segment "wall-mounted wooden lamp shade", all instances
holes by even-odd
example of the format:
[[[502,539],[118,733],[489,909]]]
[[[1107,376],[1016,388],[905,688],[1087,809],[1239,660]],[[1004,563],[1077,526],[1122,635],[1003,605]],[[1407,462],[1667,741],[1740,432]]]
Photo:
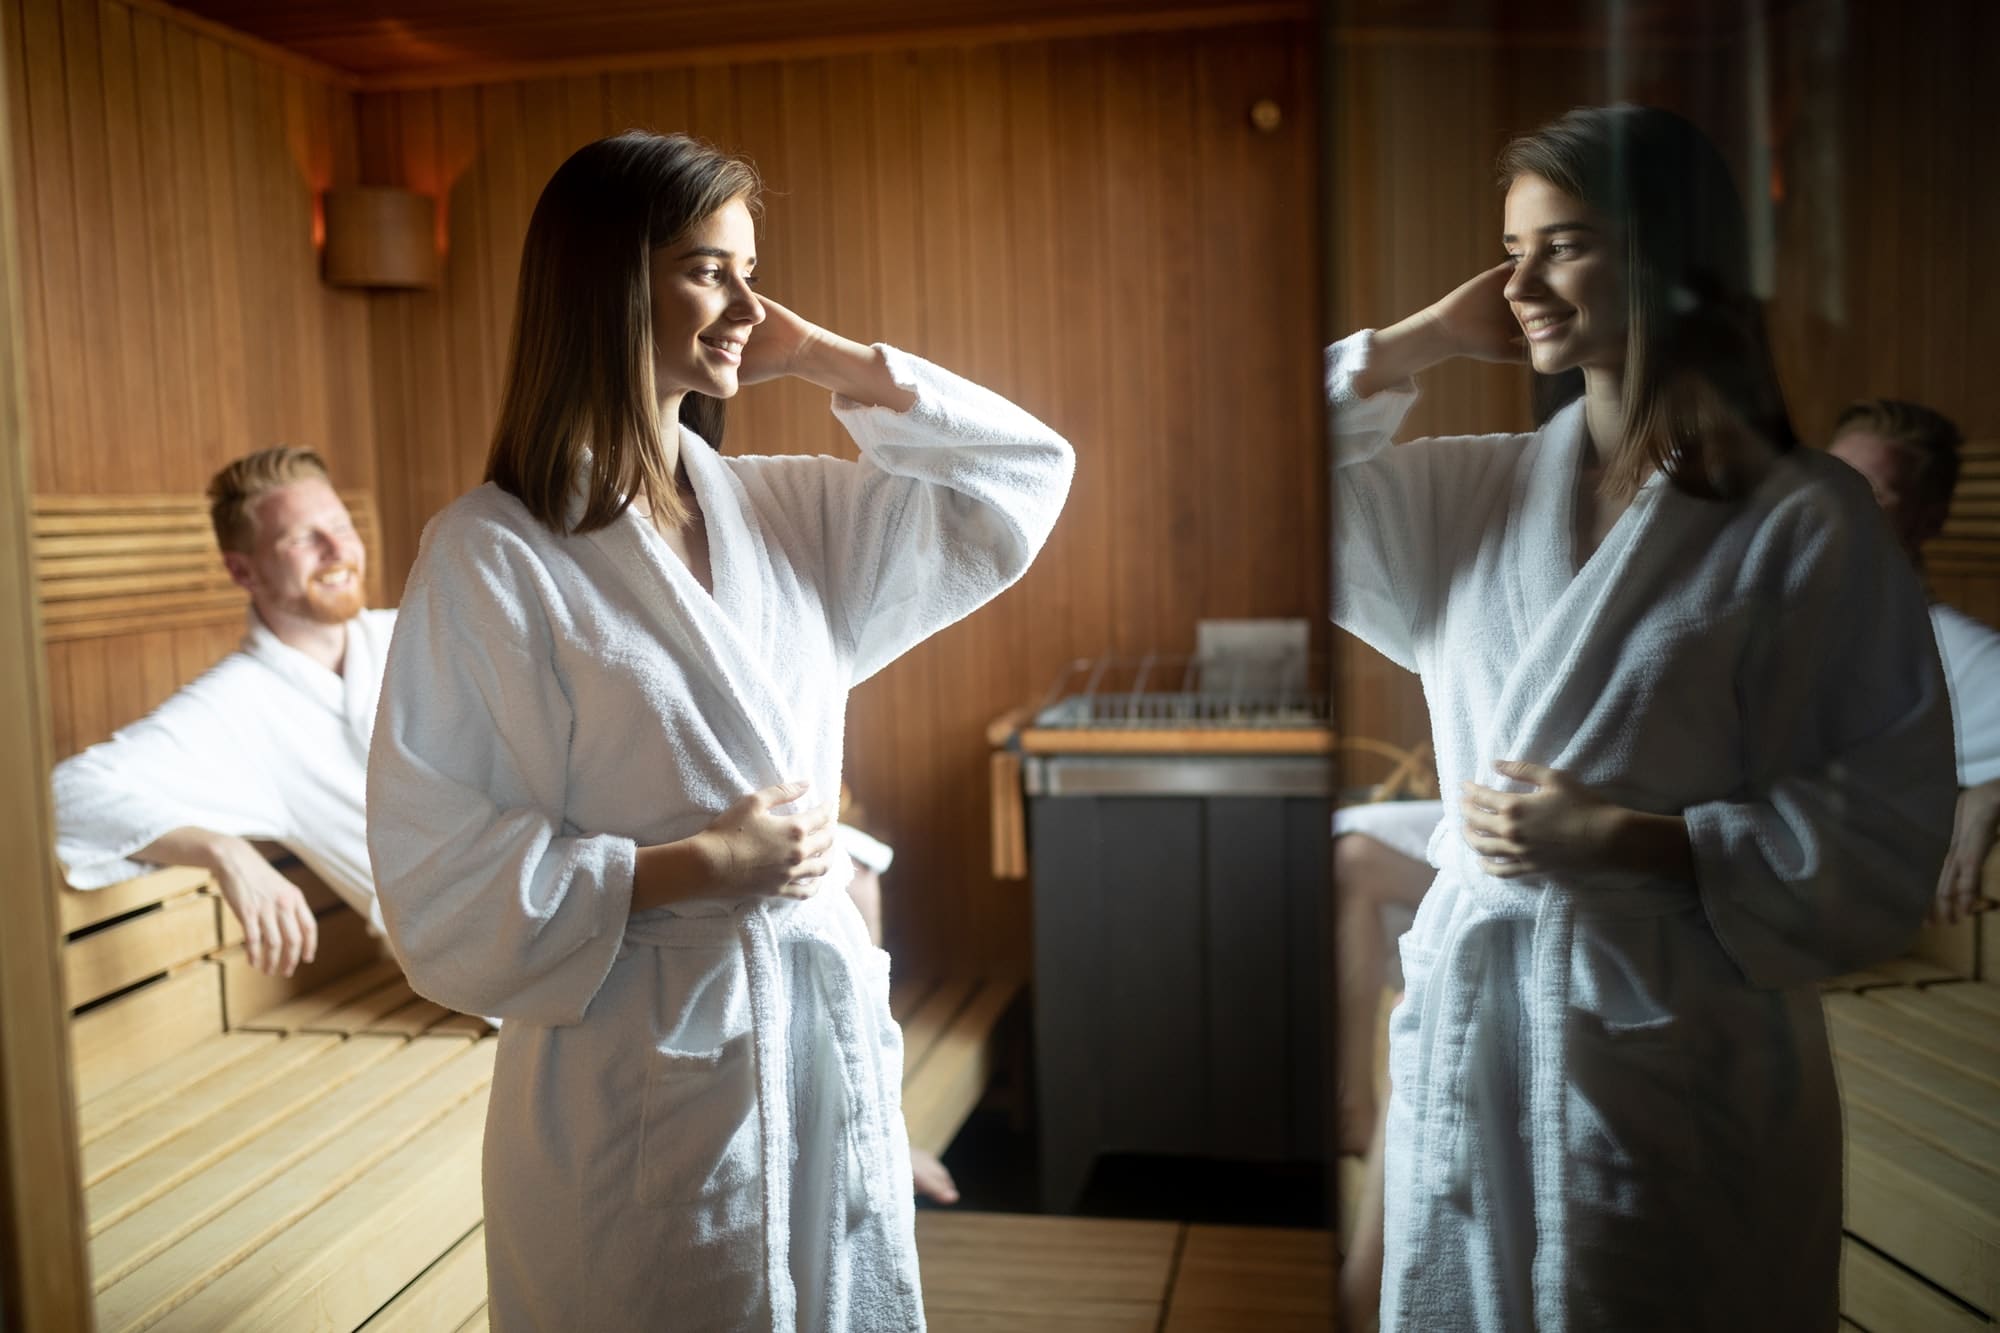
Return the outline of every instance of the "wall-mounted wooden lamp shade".
[[[438,284],[439,266],[436,242],[436,201],[429,196],[398,188],[376,187],[347,187],[327,191],[323,197],[325,234],[324,277],[331,285],[373,288],[433,288]]]

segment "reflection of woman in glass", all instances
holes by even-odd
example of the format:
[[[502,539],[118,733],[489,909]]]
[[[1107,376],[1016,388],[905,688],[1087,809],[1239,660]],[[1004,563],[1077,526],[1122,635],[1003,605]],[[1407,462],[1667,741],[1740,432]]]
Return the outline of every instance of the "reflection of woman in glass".
[[[787,813],[793,803],[837,794],[846,692],[920,640],[988,600],[1024,571],[1057,517],[1073,466],[1068,445],[1015,406],[913,356],[836,337],[754,293],[756,177],[751,167],[684,138],[631,133],[582,147],[551,178],[528,226],[510,371],[485,484],[431,522],[404,598],[387,671],[369,778],[370,844],[389,936],[416,989],[453,1008],[502,1017],[483,1171],[491,1317],[494,1329],[903,1330],[921,1327],[908,1156],[900,1111],[901,1039],[889,1011],[887,957],[872,945],[844,885],[851,861],[829,855],[831,809]],[[825,387],[863,458],[719,456],[722,404],[740,385],[787,375]]]
[[[1840,1118],[1814,981],[1896,953],[1921,921],[1950,830],[1953,773],[1949,715],[1919,587],[1854,477],[1794,445],[1749,285],[1742,210],[1715,149],[1683,120],[1656,110],[1617,108],[1576,111],[1506,150],[1505,261],[1390,329],[1348,337],[1328,354],[1339,456],[1335,619],[1424,678],[1447,809],[1428,854],[1439,875],[1403,945],[1406,998],[1391,1022],[1383,1326],[1395,1329],[1825,1329],[1834,1325],[1840,1213]],[[1525,356],[1566,404],[1536,432],[1386,445],[1414,396],[1408,377],[1455,356],[1512,361]]]

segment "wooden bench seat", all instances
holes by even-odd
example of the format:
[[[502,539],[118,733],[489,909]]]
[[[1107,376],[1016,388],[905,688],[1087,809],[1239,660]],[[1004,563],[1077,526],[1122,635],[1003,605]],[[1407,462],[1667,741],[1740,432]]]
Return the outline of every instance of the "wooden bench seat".
[[[494,1041],[469,1036],[232,1032],[201,1049],[202,1067],[179,1094],[130,1115],[121,1089],[83,1104],[90,1246],[100,1330],[229,1328],[354,1329],[385,1306],[479,1223],[478,1159]]]
[[[941,1155],[980,1101],[992,1079],[996,1062],[995,1033],[1000,1020],[1023,988],[1018,978],[937,980],[920,979],[898,980],[892,985],[891,1010],[904,1032],[903,1104],[911,1146]]]
[[[1957,1333],[1994,1327],[2000,1311],[2000,985],[1932,976],[1922,968],[1889,967],[1911,981],[1874,980],[1830,990],[1823,998],[1841,1087],[1846,1135],[1846,1236],[1842,1267],[1842,1315],[1853,1326],[1871,1333]]]

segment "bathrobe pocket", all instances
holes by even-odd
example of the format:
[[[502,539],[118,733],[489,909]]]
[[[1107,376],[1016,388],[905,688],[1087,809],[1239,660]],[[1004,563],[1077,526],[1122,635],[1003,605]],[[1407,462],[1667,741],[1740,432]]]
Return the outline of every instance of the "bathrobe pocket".
[[[743,1032],[708,1052],[689,1052],[663,1047],[650,1051],[641,1128],[637,1190],[641,1203],[667,1204],[707,1202],[740,1190],[758,1179],[759,1168],[755,1073],[751,1033]]]
[[[1708,1328],[1702,1283],[1687,1280],[1689,1241],[1710,1224],[1708,1196],[1713,1190],[1701,1153],[1686,1019],[1674,1014],[1640,1021],[1619,1021],[1579,1008],[1569,1010],[1567,1025],[1569,1079],[1562,1206],[1567,1209],[1572,1314],[1581,1328]]]
[[[1571,1075],[1568,1148],[1577,1161],[1598,1168],[1607,1187],[1627,1174],[1650,1178],[1663,1168],[1676,1172],[1695,1168],[1695,1109],[1682,1020],[1670,1016],[1638,1023],[1614,1021],[1574,1007],[1568,1013],[1567,1034]]]

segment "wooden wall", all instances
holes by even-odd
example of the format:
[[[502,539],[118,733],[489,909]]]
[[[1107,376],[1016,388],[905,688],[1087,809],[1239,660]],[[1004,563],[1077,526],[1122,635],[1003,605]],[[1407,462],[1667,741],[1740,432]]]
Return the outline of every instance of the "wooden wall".
[[[1499,258],[1500,193],[1493,183],[1494,156],[1507,139],[1576,106],[1623,99],[1672,107],[1704,126],[1725,151],[1774,242],[1769,273],[1771,324],[1789,405],[1803,437],[1822,444],[1840,406],[1862,394],[1914,397],[1957,417],[1971,439],[2000,437],[2000,380],[1985,371],[1979,349],[2000,346],[2000,304],[1980,298],[2000,285],[1981,222],[2000,215],[1994,141],[1970,117],[1980,56],[2000,49],[2000,10],[1971,0],[1951,0],[1913,12],[1808,0],[1767,31],[1762,56],[1753,41],[1663,43],[1616,53],[1602,44],[1507,39],[1487,33],[1389,34],[1347,31],[1336,40],[1328,78],[1335,119],[1328,166],[1334,331],[1393,322]],[[1456,363],[1431,371],[1405,434],[1528,428],[1525,376],[1513,368]],[[1342,728],[1408,744],[1428,736],[1428,716],[1416,681],[1346,635],[1337,636]],[[1937,579],[1937,593],[1974,614],[2000,624],[2000,579],[1956,576]]]
[[[313,231],[317,191],[356,172],[353,93],[291,61],[259,56],[118,0],[1,0],[20,229],[33,489],[44,494],[198,493],[219,465],[249,450],[284,441],[320,448],[344,487],[375,484],[365,299],[320,284]],[[229,649],[242,634],[239,622],[52,644],[48,671],[55,752],[66,756],[146,711]]]
[[[850,712],[850,780],[899,858],[887,888],[890,938],[919,961],[1025,966],[1029,917],[1025,886],[988,876],[985,723],[1007,708],[1039,697],[1069,658],[1192,648],[1194,620],[1214,616],[1314,616],[1323,599],[1312,116],[1308,29],[1278,27],[903,51],[360,96],[363,176],[440,192],[447,202],[447,275],[439,293],[381,297],[371,309],[386,567],[406,570],[424,519],[480,478],[500,389],[521,238],[541,184],[576,145],[627,127],[689,131],[755,158],[772,188],[759,241],[765,291],[846,335],[910,347],[1014,398],[1066,433],[1080,453],[1076,488],[1056,535],[1022,586],[861,688]],[[792,383],[750,389],[731,406],[728,447],[759,452],[853,452],[816,389]],[[1248,109],[1267,97],[1286,113],[1276,134],[1253,129]]]
[[[1859,397],[1888,396],[1923,402],[1954,418],[1970,441],[2000,444],[2000,379],[1988,364],[2000,343],[2000,260],[1991,239],[2000,211],[2000,143],[1978,113],[2000,44],[2000,8],[1980,0],[1940,0],[1917,11],[1816,0],[1792,10],[1777,33],[1776,129],[1785,133],[1777,222],[1781,258],[1772,323],[1791,412],[1804,438],[1823,444],[1841,407]],[[1986,623],[2000,626],[2000,540],[1989,557],[1932,573],[1933,593]]]

